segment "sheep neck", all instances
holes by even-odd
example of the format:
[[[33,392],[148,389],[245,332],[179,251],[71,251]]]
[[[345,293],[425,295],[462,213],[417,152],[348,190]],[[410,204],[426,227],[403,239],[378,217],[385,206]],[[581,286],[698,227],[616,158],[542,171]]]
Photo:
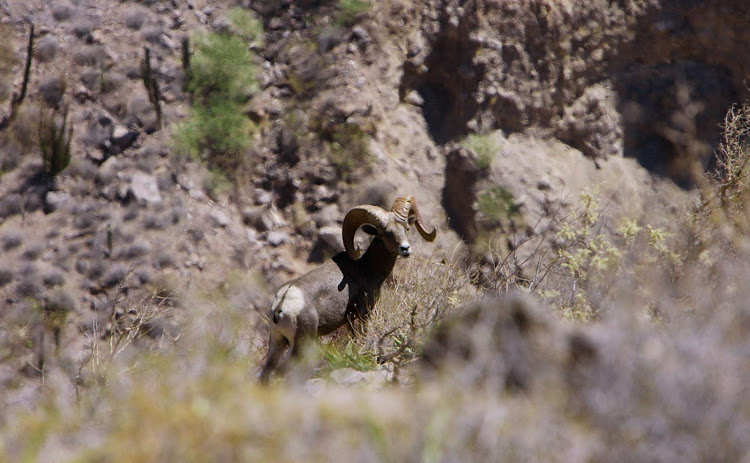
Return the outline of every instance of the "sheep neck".
[[[397,256],[388,251],[384,243],[381,239],[375,238],[359,261],[362,266],[367,269],[370,276],[374,277],[378,287],[386,279],[391,272],[396,262]]]

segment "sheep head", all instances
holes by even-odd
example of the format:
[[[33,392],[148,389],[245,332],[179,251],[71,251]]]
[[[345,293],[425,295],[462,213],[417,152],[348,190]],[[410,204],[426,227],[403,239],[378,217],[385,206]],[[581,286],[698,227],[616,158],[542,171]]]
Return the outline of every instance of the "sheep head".
[[[383,241],[388,251],[395,255],[407,257],[411,254],[411,248],[407,236],[411,225],[415,225],[422,238],[428,241],[434,241],[437,231],[433,228],[432,232],[427,232],[418,209],[416,199],[412,196],[405,196],[397,198],[389,212],[377,206],[367,205],[356,206],[349,211],[345,217],[342,228],[343,240],[346,251],[351,259],[356,260],[360,258],[363,253],[354,246],[354,235],[361,226],[366,233],[376,236]]]

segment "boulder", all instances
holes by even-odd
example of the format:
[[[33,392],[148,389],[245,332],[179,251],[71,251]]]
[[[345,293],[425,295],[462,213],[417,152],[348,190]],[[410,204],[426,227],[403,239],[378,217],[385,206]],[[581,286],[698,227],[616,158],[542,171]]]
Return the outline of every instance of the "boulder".
[[[141,172],[137,172],[133,174],[128,190],[128,196],[131,196],[140,203],[149,203],[154,204],[162,202],[162,198],[156,178],[150,175]]]

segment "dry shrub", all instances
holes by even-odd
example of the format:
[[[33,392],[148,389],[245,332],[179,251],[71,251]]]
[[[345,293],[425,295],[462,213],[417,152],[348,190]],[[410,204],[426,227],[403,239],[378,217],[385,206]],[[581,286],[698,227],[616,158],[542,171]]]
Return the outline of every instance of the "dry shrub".
[[[362,351],[376,354],[380,363],[390,363],[398,370],[416,358],[425,335],[435,324],[449,314],[455,312],[458,307],[474,298],[476,294],[465,271],[455,264],[412,257],[406,260],[399,260],[391,277],[383,286],[379,301],[364,323],[354,325],[359,332],[352,342]]]

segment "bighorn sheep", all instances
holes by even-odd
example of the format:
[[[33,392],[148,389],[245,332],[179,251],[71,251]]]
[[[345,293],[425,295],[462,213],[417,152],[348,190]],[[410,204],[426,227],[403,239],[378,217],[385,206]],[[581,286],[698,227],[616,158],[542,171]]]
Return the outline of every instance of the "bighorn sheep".
[[[345,250],[309,272],[285,284],[277,291],[269,312],[270,336],[268,356],[260,375],[260,380],[265,383],[278,365],[288,345],[292,357],[300,352],[300,342],[307,338],[328,334],[346,323],[350,316],[365,317],[377,303],[381,286],[392,270],[398,256],[407,257],[412,253],[407,234],[411,225],[415,223],[418,233],[426,240],[432,242],[436,236],[436,230],[426,231],[414,197],[405,195],[395,201],[390,212],[376,206],[364,205],[355,207],[346,214],[342,228],[342,234]],[[364,254],[354,244],[355,233],[360,227],[374,238]]]

